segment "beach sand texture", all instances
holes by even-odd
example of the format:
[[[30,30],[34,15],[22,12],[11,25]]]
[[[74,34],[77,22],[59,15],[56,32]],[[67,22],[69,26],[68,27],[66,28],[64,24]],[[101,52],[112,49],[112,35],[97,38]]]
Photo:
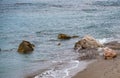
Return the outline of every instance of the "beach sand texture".
[[[117,58],[110,60],[99,59],[95,62],[91,64],[83,71],[78,73],[73,77],[71,78],[120,78],[120,56],[117,57]]]

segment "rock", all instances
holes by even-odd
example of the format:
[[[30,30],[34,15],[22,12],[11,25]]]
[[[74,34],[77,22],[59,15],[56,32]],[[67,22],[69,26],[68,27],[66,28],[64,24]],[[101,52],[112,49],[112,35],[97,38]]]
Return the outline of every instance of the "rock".
[[[120,43],[117,42],[117,41],[114,41],[106,43],[103,45],[106,47],[108,47],[115,50],[120,50]]]
[[[78,38],[80,36],[70,36],[66,34],[58,34],[58,39],[62,39],[65,40],[73,38]]]
[[[104,49],[103,47],[104,53],[104,58],[107,59],[111,59],[116,57],[117,55],[117,53],[113,50],[107,47],[105,47]]]
[[[76,43],[75,44],[74,49],[77,50],[83,49],[96,48],[102,47],[103,45],[92,37],[88,35],[86,36]]]
[[[95,59],[99,56],[99,52],[97,52],[97,49],[81,49],[83,50],[79,50],[78,54],[79,52],[79,56],[78,59],[81,60],[88,60]]]
[[[35,46],[29,42],[27,41],[22,41],[22,44],[21,42],[18,48],[18,52],[21,53],[31,53],[34,49]]]
[[[59,46],[62,44],[60,43],[56,44]]]
[[[73,36],[70,38],[78,38],[80,36]]]
[[[69,35],[65,34],[59,34],[58,37],[58,39],[70,39],[71,37]]]

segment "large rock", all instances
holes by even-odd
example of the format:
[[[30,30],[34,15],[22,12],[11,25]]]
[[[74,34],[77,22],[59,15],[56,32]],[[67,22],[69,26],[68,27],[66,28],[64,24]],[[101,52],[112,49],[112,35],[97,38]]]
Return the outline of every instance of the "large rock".
[[[106,47],[102,50],[104,50],[104,58],[107,59],[111,59],[116,57],[117,55],[117,53],[113,50],[107,47]]]
[[[18,48],[18,52],[21,53],[31,53],[34,49],[34,45],[27,41],[22,41],[22,44],[21,42]]]
[[[58,37],[58,39],[70,39],[72,37],[66,34],[59,34]]]
[[[74,49],[76,50],[85,49],[96,48],[104,46],[103,45],[92,37],[93,36],[86,35],[88,36],[86,36],[79,41],[75,43]]]
[[[115,50],[120,50],[120,43],[117,41],[113,41],[111,42],[105,43],[104,46],[107,47],[108,47]]]

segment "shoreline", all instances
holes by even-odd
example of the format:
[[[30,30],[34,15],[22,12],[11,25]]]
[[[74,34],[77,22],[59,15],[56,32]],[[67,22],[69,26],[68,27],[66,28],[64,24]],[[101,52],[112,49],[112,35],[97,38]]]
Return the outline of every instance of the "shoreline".
[[[48,77],[53,78],[54,78],[58,77],[58,76],[54,74],[57,74],[57,71],[59,75],[59,78],[70,78],[74,76],[77,72],[82,71],[85,69],[86,69],[87,66],[93,62],[94,61],[81,61],[77,60],[75,61],[74,59],[73,64],[74,62],[74,66],[72,66],[71,65],[72,64],[70,64],[66,67],[68,68],[63,69],[65,68],[60,69],[62,68],[59,68],[59,65],[57,69],[53,69],[55,68],[48,70],[44,70],[40,72],[41,71],[37,71],[27,75],[25,78],[47,78],[45,77],[50,78]],[[65,65],[61,63],[60,66],[62,65],[63,66]],[[64,75],[61,74],[64,73]],[[70,65],[70,66],[69,68],[69,65]],[[54,75],[56,76],[53,76]]]
[[[115,50],[117,53],[117,57],[113,59],[109,60],[105,60],[104,58],[101,54],[100,55],[101,51],[100,52],[98,48],[98,51],[97,55],[95,55],[96,58],[92,58],[90,57],[95,57],[93,56],[94,54],[95,51],[96,53],[96,49],[91,49],[90,52],[92,52],[93,53],[89,55],[91,56],[87,58],[84,58],[87,60],[81,60],[78,58],[77,60],[80,62],[84,61],[84,62],[88,63],[84,65],[84,63],[82,67],[80,66],[79,65],[78,62],[71,60],[73,61],[66,63],[68,62],[62,61],[64,62],[59,62],[55,65],[58,65],[58,66],[53,67],[53,69],[46,71],[43,72],[43,75],[40,75],[40,74],[38,71],[36,74],[34,73],[35,74],[31,74],[27,77],[26,78],[47,78],[45,77],[50,78],[57,78],[55,77],[64,78],[120,78],[120,61],[119,61],[120,59],[119,54],[120,56],[120,52],[119,48],[117,51],[117,49]],[[65,69],[64,70],[64,66],[63,64],[69,64],[67,65],[71,64],[71,63],[75,64],[76,62],[78,65],[74,65],[76,66],[70,68],[69,66],[68,66],[69,68]],[[61,77],[61,76],[63,73],[66,74],[65,76]],[[88,49],[87,49],[82,52],[86,51],[88,51],[90,50]],[[59,75],[57,76],[54,74],[58,73]],[[61,67],[62,66],[63,68],[62,68],[63,69],[59,68],[59,66]],[[45,75],[47,76],[44,77],[42,76]],[[79,64],[82,65],[82,64],[83,63]],[[73,70],[73,71],[70,70],[74,69]],[[83,70],[82,68],[83,66]],[[76,67],[77,69],[75,69]],[[77,70],[77,72],[75,71]],[[91,61],[93,62],[90,62]],[[61,71],[62,70],[62,73]],[[56,76],[53,76],[54,75]]]
[[[49,70],[47,69],[42,69],[44,70],[39,70],[37,71],[26,75],[25,78],[35,78],[35,76],[36,76],[43,72]]]
[[[120,58],[120,46],[119,48],[120,44],[118,41],[110,41],[112,42],[104,43],[104,47],[108,47],[114,51],[115,51],[117,57],[114,58],[113,56],[111,59],[105,59],[105,58],[102,53],[101,55],[101,52],[103,51],[99,50],[98,51],[99,53],[97,58],[95,59],[98,60],[88,65],[86,69],[82,71],[80,71],[75,75],[71,78],[120,78],[120,60],[119,62]],[[93,54],[90,55],[93,57]],[[94,52],[93,50],[92,54]],[[107,56],[110,57],[112,56]],[[95,52],[96,54],[96,51]]]
[[[120,58],[118,56],[117,58],[110,60],[105,60],[102,58],[96,59],[98,60],[88,65],[88,67],[84,70],[79,72],[71,78],[120,78],[120,60],[119,62]]]

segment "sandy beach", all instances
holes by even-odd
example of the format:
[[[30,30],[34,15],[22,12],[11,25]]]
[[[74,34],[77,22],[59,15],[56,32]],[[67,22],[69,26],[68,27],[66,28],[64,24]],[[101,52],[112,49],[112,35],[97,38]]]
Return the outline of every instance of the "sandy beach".
[[[110,60],[105,60],[102,58],[98,58],[97,61],[91,64],[83,71],[78,73],[73,77],[71,78],[120,78],[120,57],[118,54],[117,58]]]

